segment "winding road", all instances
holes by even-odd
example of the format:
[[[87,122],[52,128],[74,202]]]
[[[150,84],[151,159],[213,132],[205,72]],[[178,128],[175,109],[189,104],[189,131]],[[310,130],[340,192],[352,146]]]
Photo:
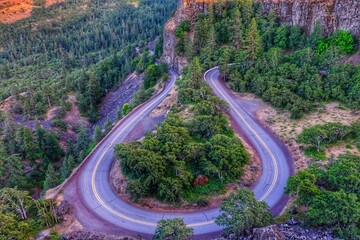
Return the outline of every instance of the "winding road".
[[[88,157],[72,179],[64,188],[65,195],[81,195],[75,197],[92,215],[116,227],[137,233],[149,236],[154,233],[157,222],[162,219],[177,218],[183,218],[186,224],[194,229],[195,235],[205,235],[221,231],[223,229],[214,223],[214,219],[219,215],[219,208],[190,213],[167,213],[144,210],[131,205],[117,196],[114,192],[109,181],[109,172],[114,159],[114,146],[119,143],[125,141],[126,138],[142,120],[166,98],[175,82],[177,75],[174,71],[170,71],[171,78],[160,94],[138,107],[122,120],[103,140]],[[204,79],[210,86],[216,95],[229,104],[232,121],[239,126],[241,133],[256,150],[262,161],[262,175],[253,190],[257,199],[267,202],[274,214],[278,214],[284,206],[286,199],[283,193],[287,180],[291,173],[291,169],[289,161],[290,157],[284,145],[255,120],[253,116],[247,112],[246,108],[226,87],[219,79],[219,73],[217,68],[212,68],[204,74]]]

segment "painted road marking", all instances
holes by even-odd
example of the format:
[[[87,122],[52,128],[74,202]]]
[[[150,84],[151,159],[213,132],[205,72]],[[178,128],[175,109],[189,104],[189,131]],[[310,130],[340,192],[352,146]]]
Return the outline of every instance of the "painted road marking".
[[[96,187],[95,183],[96,173],[105,155],[115,143],[116,139],[118,139],[123,132],[145,112],[154,105],[156,101],[155,101],[145,108],[138,114],[124,127],[119,132],[111,143],[106,149],[99,159],[93,171],[92,176],[92,190],[96,198],[101,205],[107,210],[115,215],[132,222],[148,226],[155,227],[157,226],[157,223],[153,223],[139,220],[129,217],[113,209],[104,202],[98,193]],[[223,93],[215,84],[213,80],[213,75],[216,73],[212,73],[210,81],[211,80],[215,87],[234,110],[246,125],[253,133],[260,142],[269,153],[273,162],[275,169],[275,174],[271,185],[267,192],[258,200],[262,201],[268,196],[274,187],[277,181],[278,175],[278,168],[276,160],[273,154],[269,148],[263,140],[259,136],[256,132],[249,124],[245,119],[237,110],[234,106]],[[197,227],[212,224],[216,221],[212,220],[210,221],[202,222],[190,224],[187,224],[188,227]],[[158,99],[162,98],[169,93],[166,91],[158,97]],[[207,71],[204,76],[205,76],[211,71],[217,68],[217,66]],[[173,73],[171,74],[175,77]]]
[[[153,227],[157,227],[157,223],[152,223],[134,219],[123,214],[113,209],[105,203],[98,193],[96,187],[95,181],[96,175],[96,173],[104,157],[112,146],[116,143],[115,142],[124,131],[145,112],[154,105],[156,101],[152,103],[144,109],[138,114],[124,127],[121,130],[116,136],[109,146],[106,149],[99,159],[93,171],[92,176],[92,190],[96,198],[101,205],[110,212],[117,216],[118,216],[126,220],[136,223]],[[206,222],[191,224],[186,225],[189,227],[193,227],[206,225],[214,223],[214,221],[208,221]],[[166,91],[156,99],[160,99],[169,93]],[[174,73],[173,76],[175,77]]]
[[[215,87],[229,104],[250,130],[263,146],[266,149],[270,156],[274,165],[274,171],[275,173],[270,187],[267,191],[258,201],[262,201],[268,196],[275,186],[278,178],[278,174],[279,174],[277,162],[275,156],[267,145],[260,137],[256,132],[245,119],[238,111],[230,101],[224,94],[216,85],[213,80],[213,78],[215,72],[210,76],[210,80]],[[214,67],[206,72],[204,75],[206,80],[206,76],[209,72],[214,70],[218,68],[219,67]]]

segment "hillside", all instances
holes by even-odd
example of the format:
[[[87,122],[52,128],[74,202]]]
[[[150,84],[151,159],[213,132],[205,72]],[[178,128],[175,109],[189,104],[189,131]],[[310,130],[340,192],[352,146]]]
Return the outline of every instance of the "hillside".
[[[0,22],[5,23],[13,23],[19,20],[26,18],[30,16],[33,9],[36,8],[42,7],[40,3],[36,3],[40,1],[28,0],[0,0]],[[44,7],[48,7],[54,4],[61,2],[63,2],[63,0],[46,0],[44,4]]]

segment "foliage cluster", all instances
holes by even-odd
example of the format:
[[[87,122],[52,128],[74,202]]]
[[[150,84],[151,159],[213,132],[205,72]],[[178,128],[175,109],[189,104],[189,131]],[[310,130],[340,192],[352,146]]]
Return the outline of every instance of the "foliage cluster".
[[[2,188],[0,191],[0,239],[28,239],[36,234],[40,230],[46,227],[50,227],[59,222],[59,220],[55,212],[55,207],[51,201],[47,200],[33,200],[31,196],[25,191],[18,190],[17,188]]]
[[[32,17],[10,25],[0,25],[0,40],[1,44],[0,61],[0,99],[4,99],[11,95],[18,99],[17,111],[29,117],[42,116],[51,105],[65,105],[68,93],[72,91],[76,92],[81,112],[92,121],[97,120],[97,106],[103,95],[123,79],[127,74],[136,69],[141,71],[145,70],[145,63],[143,58],[152,58],[147,55],[137,57],[136,47],[147,51],[147,43],[153,40],[162,33],[163,25],[176,6],[176,1],[161,0],[157,1],[142,0],[137,9],[125,0],[118,1],[112,0],[100,1],[92,0],[85,3],[78,1],[66,1],[46,9],[37,7],[33,12]],[[156,57],[161,52],[157,45]],[[26,92],[26,97],[21,93]],[[83,3],[87,6],[82,8]]]
[[[5,117],[4,126],[1,133],[0,148],[0,188],[7,187],[17,187],[22,190],[32,191],[31,189],[39,188],[45,191],[56,186],[68,177],[72,171],[85,157],[90,152],[92,147],[112,128],[111,121],[105,124],[104,132],[101,132],[101,136],[96,136],[92,142],[89,136],[89,129],[85,126],[81,126],[76,130],[78,138],[74,139],[69,138],[65,152],[61,146],[59,136],[56,132],[44,129],[38,121],[33,129],[16,123],[9,117]]]
[[[176,218],[174,219],[160,220],[157,224],[157,228],[153,237],[153,240],[184,240],[189,239],[193,236],[194,232],[195,231],[191,228],[187,228],[185,223],[184,223],[183,219]]]
[[[298,137],[298,142],[303,143],[307,145],[311,148],[315,148],[318,153],[324,153],[324,147],[325,147],[331,144],[335,144],[341,140],[347,140],[347,142],[352,142],[360,148],[360,123],[355,121],[351,126],[347,126],[340,123],[327,123],[323,125],[316,125],[312,127],[306,128]]]
[[[276,107],[290,110],[292,118],[298,118],[310,111],[320,102],[334,100],[342,102],[354,111],[360,109],[360,67],[349,65],[337,65],[340,59],[355,49],[355,41],[349,32],[339,31],[328,38],[323,37],[320,23],[316,24],[313,33],[307,37],[300,27],[280,23],[276,15],[271,12],[266,15],[262,15],[262,5],[251,1],[234,0],[230,1],[223,1],[210,6],[206,14],[199,15],[194,23],[194,37],[185,48],[189,52],[185,55],[190,59],[199,55],[202,67],[206,69],[218,65],[222,78],[227,81],[233,90],[241,92],[251,92],[262,98]],[[227,65],[234,62],[232,66]]]
[[[252,191],[244,188],[242,188],[223,201],[221,207],[221,214],[217,217],[215,222],[221,226],[225,226],[224,233],[227,237],[231,236],[232,239],[251,235],[253,228],[262,227],[269,225],[273,222],[272,214],[269,210],[269,208],[265,202],[259,202],[256,200]]]
[[[195,58],[188,70],[178,82],[180,104],[189,104],[194,116],[190,119],[182,120],[175,109],[170,113],[165,122],[158,127],[156,133],[148,133],[142,142],[124,143],[117,146],[115,150],[117,158],[120,160],[122,171],[129,179],[127,190],[135,200],[149,195],[174,204],[197,190],[193,183],[196,177],[202,175],[208,176],[210,180],[227,182],[240,177],[244,166],[248,161],[249,157],[242,144],[228,127],[228,121],[223,115],[221,111],[225,107],[223,103],[211,95],[210,89],[202,80],[201,68],[198,59]],[[208,195],[212,193],[206,191],[201,193]],[[223,187],[222,183],[213,186]]]
[[[328,166],[318,165],[311,165],[308,169],[300,171],[294,176],[289,179],[286,192],[291,195],[297,195],[297,205],[306,206],[305,211],[304,223],[311,226],[325,226],[333,228],[335,234],[340,237],[346,239],[357,239],[360,235],[360,193],[359,189],[360,181],[360,156],[349,155],[341,155],[337,161],[331,162]]]

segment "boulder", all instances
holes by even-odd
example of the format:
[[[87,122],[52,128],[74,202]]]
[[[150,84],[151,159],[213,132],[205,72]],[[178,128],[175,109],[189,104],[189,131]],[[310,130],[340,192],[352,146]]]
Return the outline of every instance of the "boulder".
[[[209,179],[208,177],[203,175],[199,175],[199,177],[198,175],[194,181],[193,185],[196,186],[201,186],[205,185],[209,183]]]
[[[271,225],[266,227],[260,228],[255,228],[253,231],[253,240],[284,240],[286,239],[284,234],[281,231],[277,225]]]

